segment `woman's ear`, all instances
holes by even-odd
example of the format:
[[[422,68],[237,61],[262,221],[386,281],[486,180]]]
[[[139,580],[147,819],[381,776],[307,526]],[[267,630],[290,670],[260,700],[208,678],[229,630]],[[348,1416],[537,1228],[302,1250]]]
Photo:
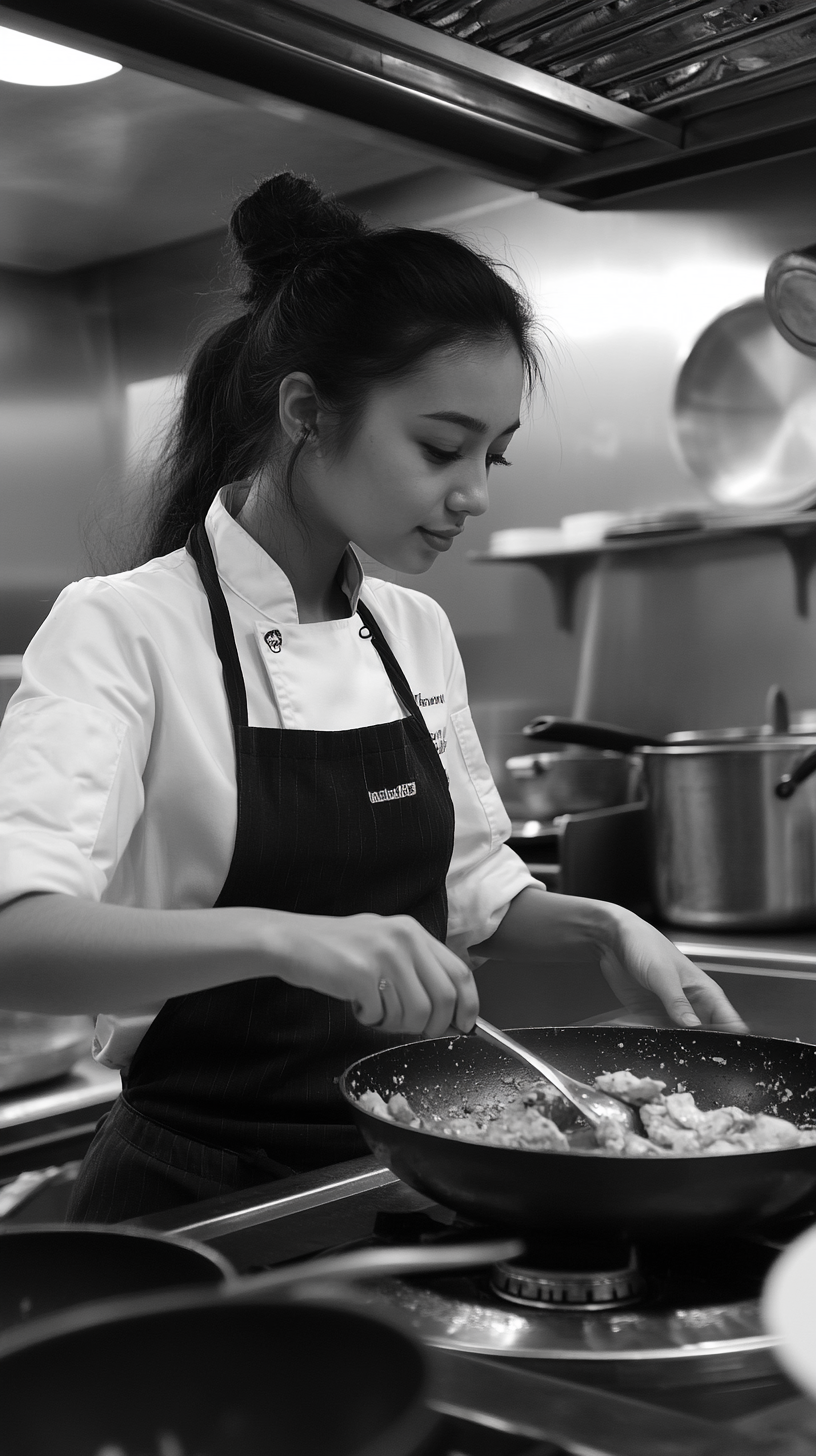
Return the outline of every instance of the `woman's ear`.
[[[320,407],[315,386],[310,376],[301,372],[293,372],[282,379],[279,391],[279,418],[282,429],[293,444],[301,442],[305,438],[316,440],[318,431],[318,418]]]

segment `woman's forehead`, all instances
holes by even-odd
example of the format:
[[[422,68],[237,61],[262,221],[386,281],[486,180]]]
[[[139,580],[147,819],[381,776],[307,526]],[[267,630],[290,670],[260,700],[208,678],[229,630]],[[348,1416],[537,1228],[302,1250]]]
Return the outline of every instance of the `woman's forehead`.
[[[425,357],[411,374],[402,380],[383,384],[382,393],[390,396],[398,407],[421,416],[458,415],[483,423],[493,434],[512,429],[516,422],[524,385],[524,369],[521,357],[515,345],[502,342],[485,342],[464,345],[456,349],[437,350]]]

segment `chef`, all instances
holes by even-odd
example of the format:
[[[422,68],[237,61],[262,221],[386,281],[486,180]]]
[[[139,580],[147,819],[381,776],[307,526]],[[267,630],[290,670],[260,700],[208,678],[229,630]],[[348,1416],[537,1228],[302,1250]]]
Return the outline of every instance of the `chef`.
[[[418,229],[375,230],[303,179],[280,173],[238,204],[230,224],[240,271],[241,311],[204,340],[191,362],[179,414],[159,473],[144,564],[67,587],[27,652],[20,686],[0,732],[0,1005],[56,1013],[95,1012],[97,1057],[123,1071],[123,1093],[86,1155],[71,1208],[74,1220],[125,1220],[363,1153],[335,1083],[357,1057],[407,1038],[471,1029],[479,1007],[472,971],[486,956],[546,966],[558,946],[592,944],[619,999],[634,1013],[661,1010],[679,1025],[744,1029],[720,989],[652,927],[618,906],[546,893],[505,843],[510,828],[473,729],[460,657],[445,616],[430,597],[364,574],[351,542],[399,573],[422,574],[487,505],[488,472],[504,469],[523,398],[539,374],[528,302],[486,259],[448,235]]]

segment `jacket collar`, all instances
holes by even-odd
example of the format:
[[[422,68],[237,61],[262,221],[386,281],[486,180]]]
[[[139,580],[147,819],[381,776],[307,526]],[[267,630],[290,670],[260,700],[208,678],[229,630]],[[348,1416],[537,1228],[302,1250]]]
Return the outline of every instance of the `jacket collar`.
[[[206,519],[206,528],[212,547],[219,577],[227,587],[260,614],[275,621],[294,625],[299,622],[296,599],[290,581],[282,569],[244,529],[234,517],[240,507],[247,488],[244,482],[222,488],[210,507]],[[348,546],[341,564],[341,586],[350,603],[352,615],[356,610],[364,579],[363,568],[353,548]]]

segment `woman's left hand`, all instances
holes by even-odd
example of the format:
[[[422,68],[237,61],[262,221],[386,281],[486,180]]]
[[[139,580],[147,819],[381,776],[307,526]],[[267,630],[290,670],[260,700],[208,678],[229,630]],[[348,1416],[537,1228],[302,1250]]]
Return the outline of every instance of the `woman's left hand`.
[[[749,1028],[731,1005],[719,985],[694,964],[654,927],[631,912],[620,909],[614,916],[614,931],[610,942],[602,948],[600,963],[601,971],[623,1007],[638,1020],[654,1025],[657,1019],[689,1028],[701,1026],[728,1032],[747,1032]]]

